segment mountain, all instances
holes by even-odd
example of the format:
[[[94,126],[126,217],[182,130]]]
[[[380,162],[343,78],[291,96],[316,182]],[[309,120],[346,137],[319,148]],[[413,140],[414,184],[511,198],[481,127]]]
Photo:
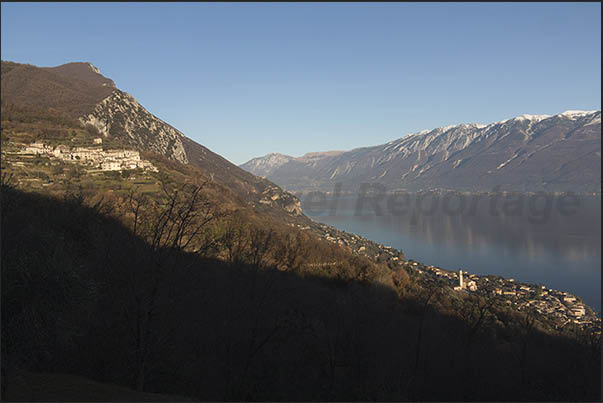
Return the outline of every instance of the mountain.
[[[326,152],[316,152],[308,153],[301,157],[294,157],[277,153],[271,153],[263,157],[255,158],[240,166],[258,176],[267,177],[274,173],[282,166],[293,161],[310,164],[314,163],[325,158],[335,156],[344,152],[342,151],[330,151]]]
[[[301,213],[297,199],[274,184],[237,167],[159,119],[88,63],[72,63],[51,69],[2,62],[0,207],[2,310],[2,392],[10,400],[71,401],[195,399],[201,401],[319,401],[535,400],[600,401],[600,318],[570,294],[549,290],[554,295],[575,300],[571,310],[539,312],[540,304],[519,305],[492,291],[496,285],[524,288],[526,298],[541,298],[528,285],[492,276],[481,278],[467,274],[480,286],[458,290],[454,272],[405,259],[403,252],[310,220]],[[276,170],[293,163],[313,168],[349,153],[310,153],[300,158],[277,156],[263,168]]]
[[[69,63],[61,66],[50,68],[43,68],[24,64],[2,61],[1,66],[1,73],[2,77],[1,92],[2,102],[44,109],[52,108],[70,117],[78,117],[93,109],[95,105],[111,94],[115,89],[113,81],[100,75],[95,67],[88,63]]]
[[[475,124],[463,124],[422,131],[382,145],[355,149],[348,152],[320,153],[314,158],[302,157],[298,158],[277,154],[253,159],[240,166],[252,173],[266,177],[290,191],[333,190],[336,183],[341,183],[344,191],[354,191],[363,183],[381,183],[390,190],[403,189],[413,191],[433,189],[445,189],[465,191],[490,191],[499,186],[502,191],[601,192],[601,111],[568,111],[556,115],[525,115],[487,125]]]
[[[123,148],[130,148],[144,152],[149,152],[199,169],[200,176],[218,183],[234,193],[240,203],[252,206],[280,215],[300,215],[299,201],[293,196],[267,180],[256,176],[238,167],[212,151],[187,137],[181,132],[149,112],[131,95],[117,88],[112,80],[103,76],[97,68],[89,63],[79,62],[48,68],[2,61],[1,99],[3,104],[23,108],[33,108],[37,111],[51,112],[65,118],[74,120],[71,126],[89,126],[102,135],[103,140]]]

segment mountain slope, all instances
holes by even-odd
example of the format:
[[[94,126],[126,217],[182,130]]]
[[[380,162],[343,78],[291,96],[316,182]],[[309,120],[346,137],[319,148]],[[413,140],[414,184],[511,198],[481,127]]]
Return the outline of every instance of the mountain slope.
[[[284,156],[275,161],[274,154],[252,160],[240,166],[253,173],[264,176],[289,190],[300,191],[315,189],[332,190],[336,183],[341,183],[344,191],[356,190],[361,183],[382,183],[390,189],[447,189],[469,191],[489,191],[500,185],[500,190],[523,191],[562,191],[601,192],[601,111],[568,111],[554,116],[538,115],[527,115],[487,125],[463,124],[416,133],[382,145],[358,149],[310,160]]]
[[[72,118],[76,118],[93,109],[95,105],[112,93],[115,89],[112,81],[94,72],[94,67],[88,63],[71,63],[53,68],[42,68],[34,66],[2,61],[1,66],[2,81],[1,88],[1,94],[2,102],[45,109],[52,108]]]
[[[259,176],[266,177],[274,173],[282,166],[292,162],[300,162],[304,164],[312,165],[325,158],[336,156],[344,152],[342,151],[329,151],[327,152],[318,152],[308,153],[301,157],[294,157],[277,153],[272,153],[262,157],[255,158],[242,165],[243,168]]]
[[[240,168],[187,137],[181,132],[149,112],[131,95],[116,88],[113,81],[101,75],[98,69],[89,63],[71,63],[51,68],[45,68],[2,61],[2,105],[48,110],[74,120],[76,125],[93,126],[106,141],[124,147],[158,154],[162,157],[198,168],[203,177],[223,185],[237,196],[240,202],[251,205],[272,213],[297,216],[301,214],[298,200],[269,181],[258,177]]]

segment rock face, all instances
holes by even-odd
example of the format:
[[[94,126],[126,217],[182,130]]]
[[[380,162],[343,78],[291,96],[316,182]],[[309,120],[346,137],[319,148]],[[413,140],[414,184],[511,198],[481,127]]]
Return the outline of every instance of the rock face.
[[[343,191],[355,191],[363,183],[381,183],[391,190],[404,189],[412,191],[434,189],[445,189],[467,191],[490,191],[499,186],[502,191],[601,192],[601,111],[568,111],[554,116],[540,115],[526,115],[488,125],[474,124],[463,124],[419,132],[382,145],[329,154],[321,153],[313,158],[270,155],[252,160],[240,166],[253,173],[264,176],[291,191],[333,190],[336,183],[341,183]]]
[[[134,147],[156,152],[169,158],[184,163],[189,163],[188,158],[184,149],[183,141],[184,135],[173,127],[151,114],[144,108],[130,95],[116,88],[111,94],[97,105],[92,113],[79,119],[82,124],[90,124],[96,127],[105,137],[110,135],[124,139]]]
[[[303,215],[299,199],[290,193],[284,192],[279,188],[275,186],[268,186],[262,193],[259,203],[264,205],[275,206],[282,208],[289,213],[296,216],[300,216]]]

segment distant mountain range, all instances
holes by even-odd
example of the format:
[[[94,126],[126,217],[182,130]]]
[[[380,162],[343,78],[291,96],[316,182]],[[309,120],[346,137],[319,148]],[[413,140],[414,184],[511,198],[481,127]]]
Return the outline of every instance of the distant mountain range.
[[[491,191],[498,187],[501,191],[601,192],[601,111],[567,111],[556,115],[526,115],[486,125],[478,124],[462,124],[421,131],[382,145],[360,148],[345,152],[339,151],[307,154],[298,158],[274,153],[251,160],[240,166],[250,172],[267,178],[290,191],[333,190],[336,183],[340,183],[343,191],[356,191],[362,183],[381,183],[391,190],[403,189],[411,191],[442,189],[464,191]]]

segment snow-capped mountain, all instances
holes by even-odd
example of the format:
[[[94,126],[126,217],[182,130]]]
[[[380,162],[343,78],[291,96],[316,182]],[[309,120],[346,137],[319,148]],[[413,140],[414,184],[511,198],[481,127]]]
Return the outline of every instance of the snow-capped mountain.
[[[560,191],[601,192],[601,111],[575,111],[571,110],[553,116],[543,115],[525,115],[486,125],[474,123],[449,126],[414,133],[382,145],[357,149],[332,155],[324,154],[318,159],[297,158],[272,154],[246,162],[241,167],[255,174],[264,176],[289,190],[299,191],[316,190],[333,190],[335,183],[341,183],[344,190],[355,191],[361,183],[382,183],[391,190],[398,189],[418,190],[423,189],[445,189],[471,191],[490,191],[500,185],[500,190],[519,191]]]

